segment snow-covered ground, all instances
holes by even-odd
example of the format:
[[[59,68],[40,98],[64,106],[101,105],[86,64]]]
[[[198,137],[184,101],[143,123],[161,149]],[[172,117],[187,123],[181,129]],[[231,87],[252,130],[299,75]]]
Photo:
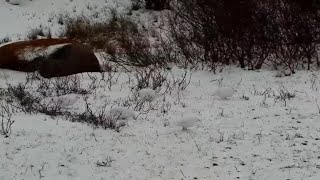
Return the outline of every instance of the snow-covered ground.
[[[320,104],[320,72],[299,71],[290,77],[277,77],[277,71],[246,71],[233,67],[228,67],[222,73],[216,74],[204,71],[187,72],[191,75],[190,84],[183,90],[162,88],[151,103],[154,108],[146,113],[142,110],[134,110],[134,118],[129,118],[119,132],[110,129],[94,128],[90,125],[67,121],[63,118],[53,118],[40,114],[15,113],[12,118],[15,122],[12,127],[12,134],[7,138],[0,136],[0,180],[22,179],[29,180],[39,179],[54,180],[58,179],[97,180],[180,180],[203,179],[212,180],[247,179],[260,180],[318,180],[320,172],[320,113],[317,105]],[[72,11],[73,7],[86,9],[87,0],[34,0],[25,2],[17,7],[0,0],[0,39],[8,35],[14,39],[27,33],[29,29],[46,21],[52,11]],[[103,82],[86,98],[93,109],[99,109],[106,104],[106,111],[123,106],[127,99],[133,95],[131,91],[135,85],[134,74],[120,71],[113,75],[111,88]],[[82,112],[85,105],[83,95],[71,94],[52,98],[66,101],[64,106],[75,112]],[[0,76],[0,88],[5,88],[7,83],[15,84],[25,81],[25,74],[1,69]],[[213,95],[219,87],[229,87],[236,90],[235,94],[226,100]],[[77,75],[84,87],[92,82],[92,76],[100,77],[100,73],[91,73],[90,77],[85,74]],[[186,70],[175,68],[168,75],[168,81],[180,79]],[[199,119],[194,126],[182,131],[181,120]],[[96,0],[89,3],[97,3],[98,7],[105,3],[125,8],[116,2]],[[286,99],[285,95],[296,95],[291,99]]]

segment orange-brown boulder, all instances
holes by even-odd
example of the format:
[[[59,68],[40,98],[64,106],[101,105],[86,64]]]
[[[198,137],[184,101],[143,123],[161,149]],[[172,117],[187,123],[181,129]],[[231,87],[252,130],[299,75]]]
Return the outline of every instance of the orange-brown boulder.
[[[39,71],[40,75],[46,78],[66,76],[78,73],[87,72],[100,72],[100,67],[99,62],[97,58],[94,54],[91,48],[85,45],[73,40],[67,39],[36,39],[38,40],[33,40],[16,42],[0,46],[0,68],[26,72],[30,72]]]

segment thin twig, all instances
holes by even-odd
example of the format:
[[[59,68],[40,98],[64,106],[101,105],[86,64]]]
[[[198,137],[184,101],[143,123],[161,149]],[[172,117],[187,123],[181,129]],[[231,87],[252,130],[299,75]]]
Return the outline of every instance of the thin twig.
[[[180,171],[184,178],[187,178],[184,174],[182,170],[180,168]]]
[[[319,115],[320,113],[320,108],[318,104],[317,100],[316,98],[316,103],[318,110]]]

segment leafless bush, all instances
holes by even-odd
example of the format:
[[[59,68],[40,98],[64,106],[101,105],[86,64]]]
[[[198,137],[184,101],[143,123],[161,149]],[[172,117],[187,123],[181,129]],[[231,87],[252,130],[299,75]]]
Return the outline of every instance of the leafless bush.
[[[56,95],[54,96],[59,96],[69,94],[79,94],[83,95],[92,93],[89,90],[82,88],[81,83],[80,77],[76,75],[71,76],[61,77],[49,79],[41,78],[38,85],[37,90],[37,92],[41,94],[46,97]]]
[[[199,66],[209,66],[214,72],[219,65],[239,64],[241,68],[254,69],[260,69],[263,64],[275,64],[283,66],[288,69],[293,73],[298,69],[310,69],[313,65],[320,65],[317,53],[316,54],[319,43],[320,21],[318,13],[320,7],[318,3],[313,0],[306,2],[299,0],[292,1],[286,0],[273,1],[273,0],[260,1],[250,0],[244,2],[225,0],[212,0],[208,1],[200,0],[178,0],[173,9],[173,13],[169,14],[170,24],[170,32],[186,62]]]
[[[221,50],[226,50],[223,48],[224,44],[218,44],[218,42],[222,43],[223,42],[219,36],[214,18],[213,10],[210,3],[211,1],[204,2],[200,1],[194,1],[188,0],[186,1],[177,1],[173,9],[173,13],[169,15],[169,20],[170,32],[174,40],[179,48],[181,53],[186,61],[193,66],[197,66],[206,64],[210,63],[213,70],[215,71],[216,67],[220,62],[227,62],[223,59],[230,58],[221,53],[217,53],[218,48],[217,45],[220,45]]]
[[[120,128],[125,125],[123,124],[118,122],[119,118],[120,117],[114,116],[113,116],[106,111],[106,104],[101,108],[98,110],[94,112],[91,108],[86,99],[85,102],[85,111],[81,113],[74,113],[70,114],[67,116],[70,121],[74,122],[78,122],[90,124],[95,126],[96,127],[101,127],[105,129],[109,128],[118,131],[120,131]]]
[[[90,44],[93,48],[101,50],[108,54],[108,60],[124,65],[144,67],[152,65],[165,66],[168,62],[172,60],[172,55],[168,56],[168,55],[173,53],[168,51],[168,43],[166,49],[164,49],[164,45],[155,48],[150,42],[146,32],[127,16],[118,14],[117,11],[112,9],[111,12],[111,17],[109,21],[95,22],[84,16],[79,16],[75,18],[71,18],[69,17],[65,18],[65,22],[66,28],[63,36],[65,36],[71,39],[75,39],[84,43]]]
[[[164,69],[158,68],[151,66],[150,66],[146,68],[138,68],[134,75],[137,81],[137,87],[135,88],[139,89],[150,88],[154,90],[158,90],[163,86],[167,79],[168,73],[168,71]]]
[[[212,82],[217,82],[218,87],[222,87],[222,83],[224,79],[222,76],[220,78],[209,81]]]
[[[176,86],[177,87],[179,91],[183,91],[190,85],[192,74],[190,71],[189,73],[187,69],[185,69],[184,73],[180,76],[182,77],[179,77],[173,80],[173,86]]]
[[[119,63],[132,66],[145,67],[152,65],[154,66],[158,65],[159,66],[165,66],[168,61],[163,55],[161,49],[155,49],[151,44],[149,40],[144,31],[139,28],[137,24],[130,20],[123,17],[119,17],[115,23],[116,25],[113,26],[113,31],[115,32],[113,36],[112,41],[109,41],[109,46],[105,51],[114,56],[111,60]]]
[[[112,162],[116,160],[112,159],[109,155],[104,161],[97,161],[96,164],[98,167],[112,167]]]
[[[46,97],[42,97],[38,94],[30,89],[28,89],[26,85],[21,83],[19,83],[19,84],[15,86],[8,84],[7,94],[8,98],[7,101],[10,101],[13,105],[15,101],[16,102],[18,103],[15,107],[25,113],[42,113],[50,116],[53,117],[65,115],[69,113],[67,109],[61,106],[63,102],[63,100],[54,101],[52,100],[47,102],[43,101],[41,101],[41,99]]]
[[[184,68],[188,68],[188,64],[182,59],[178,47],[174,41],[175,40],[170,37],[172,35],[166,31],[164,32],[159,32],[159,44],[154,48],[155,50],[156,58],[161,59],[164,63],[165,61],[165,65],[168,63],[173,63],[180,67]],[[163,35],[163,34],[166,34],[164,38]]]
[[[184,73],[177,77],[168,69],[154,68],[156,69],[148,68],[144,68],[142,69],[138,69],[135,73],[136,82],[137,84],[132,87],[132,96],[126,99],[121,105],[127,107],[133,107],[134,110],[146,113],[152,110],[164,109],[168,109],[168,107],[160,107],[161,105],[159,101],[155,100],[156,98],[152,97],[151,100],[144,98],[139,98],[139,90],[144,89],[151,89],[156,91],[157,93],[156,97],[159,97],[167,93],[171,95],[174,91],[179,100],[183,91],[190,85],[192,73],[187,70],[184,71]]]
[[[132,4],[131,9],[135,11],[136,10],[138,10],[142,8],[144,4],[144,1],[142,0],[132,0]]]
[[[136,111],[140,111],[141,114],[146,114],[153,110],[157,110],[159,109],[159,105],[160,105],[158,101],[152,102],[153,101],[148,101],[144,99],[134,98],[134,104],[133,102],[134,108],[132,108]]]
[[[113,102],[112,106],[116,106],[128,108],[132,108],[134,111],[138,111],[140,112],[139,114],[135,119],[140,115],[149,113],[150,111],[159,109],[159,105],[160,105],[159,101],[149,101],[148,99],[144,98],[140,98],[136,89],[132,89],[131,95],[124,99],[119,99]]]
[[[168,113],[171,109],[172,105],[168,102],[166,103],[164,103],[161,107],[160,109],[162,114],[168,114]]]
[[[318,34],[320,31],[319,27],[320,23],[318,16],[316,12],[320,7],[315,1],[309,1],[304,3],[298,0],[292,1],[283,0],[282,2],[275,2],[275,6],[277,7],[275,11],[279,15],[276,22],[278,26],[278,31],[280,34],[276,39],[275,37],[276,43],[275,45],[276,49],[276,56],[279,61],[294,74],[297,69],[310,69],[312,65],[318,62],[316,50],[319,43],[319,38]],[[307,64],[307,68],[303,67]],[[296,16],[297,13],[300,16]]]
[[[119,121],[119,117],[113,115],[106,110],[107,103],[101,108],[94,112],[85,97],[85,111],[80,113],[76,112],[72,112],[67,106],[63,105],[65,101],[64,99],[58,96],[74,93],[85,95],[90,91],[81,88],[79,77],[75,76],[69,76],[65,78],[50,79],[46,79],[42,78],[40,80],[32,78],[30,74],[28,83],[22,83],[15,85],[8,84],[8,88],[5,94],[6,98],[13,104],[17,103],[16,108],[26,113],[40,113],[48,115],[54,118],[58,116],[65,117],[69,120],[79,122],[86,123],[105,128],[110,128],[119,131],[124,124]],[[34,85],[31,87],[27,87],[31,84]],[[96,78],[90,77],[94,80]]]
[[[279,100],[284,102],[285,104],[284,103],[285,107],[287,104],[287,100],[290,100],[296,97],[296,93],[295,92],[291,92],[287,90],[287,87],[286,89],[283,85],[279,90],[278,93],[279,91],[279,95],[275,97],[275,102],[277,102]]]
[[[318,91],[318,85],[319,81],[317,75],[313,74],[311,75],[310,75],[311,89],[317,91]]]
[[[37,28],[31,29],[27,35],[27,39],[29,40],[33,40],[38,39],[38,36],[47,37],[47,38],[51,38],[51,33],[49,33],[46,35],[42,26],[41,26]]]
[[[53,84],[54,88],[56,91],[56,95],[61,96],[59,95],[72,94],[81,94],[83,95],[91,93],[87,90],[81,87],[81,81],[79,77],[80,76],[74,75],[76,76],[69,76],[60,78],[56,78],[53,80]]]
[[[12,131],[12,125],[13,125],[15,121],[11,119],[14,112],[14,110],[12,106],[6,101],[4,103],[3,100],[0,104],[0,110],[1,124],[1,128],[0,133],[6,137],[6,138],[9,137]]]
[[[2,44],[10,42],[11,40],[9,36],[8,36],[6,37],[5,37],[1,39],[0,40],[0,44]]]
[[[176,93],[178,98],[182,98],[180,97],[182,93],[189,85],[191,81],[192,74],[190,70],[185,69],[183,74],[177,76],[175,76],[170,69],[164,68],[157,68],[152,66],[147,68],[138,69],[134,72],[134,76],[136,80],[135,82],[136,84],[132,87],[133,95],[133,101],[134,101],[136,105],[134,109],[136,110],[140,110],[145,104],[145,102],[139,102],[138,93],[139,90],[143,89],[147,89],[149,88],[156,91],[158,95],[167,93],[171,95],[174,91]]]
[[[78,17],[63,16],[65,26],[65,33],[62,35],[71,39],[75,39],[87,44],[91,45],[94,49],[102,49],[109,48],[114,40],[115,40],[115,36],[125,29],[129,32],[132,31],[136,31],[135,27],[133,22],[123,16],[118,15],[117,11],[111,8],[111,20],[107,21],[96,22],[89,18],[83,15],[77,16]]]
[[[133,109],[135,111],[139,111],[139,113],[134,119],[143,114],[147,114],[151,111],[155,110],[159,110],[161,108],[160,105],[160,101],[150,98],[151,99],[146,98],[142,98],[140,97],[138,92],[137,89],[133,88],[130,95],[126,98],[122,99],[118,99],[114,101],[113,100],[112,106],[115,106],[129,108]]]
[[[271,88],[267,88],[267,89],[261,91],[257,90],[255,86],[253,86],[253,91],[254,89],[253,95],[258,96],[262,96],[269,95],[271,93],[272,89]]]
[[[65,107],[62,107],[63,102],[64,100],[62,99],[60,99],[56,101],[52,100],[48,102],[43,102],[36,104],[35,103],[34,109],[35,107],[35,112],[38,112],[49,116],[53,118],[59,116],[66,116],[70,114],[69,109]]]
[[[18,103],[18,108],[24,112],[27,113],[34,113],[35,111],[35,105],[40,103],[40,97],[38,97],[34,95],[28,91],[26,84],[20,83],[19,84],[15,86],[10,84],[6,84],[8,85],[7,94],[8,95],[10,100],[16,100]]]
[[[5,92],[5,99],[13,103],[17,102],[16,108],[26,113],[42,113],[48,115],[52,117],[63,116],[69,114],[69,110],[67,107],[63,107],[64,99],[58,97],[62,95],[71,94],[80,94],[82,95],[90,93],[81,87],[80,81],[77,76],[70,76],[62,78],[52,79],[47,79],[39,77],[35,74],[27,74],[25,83],[21,83],[14,85],[7,83],[8,88]],[[51,97],[57,97],[52,99],[50,99]]]
[[[162,10],[166,9],[170,9],[170,4],[171,0],[145,0],[146,9],[155,10],[159,11]]]
[[[118,68],[117,64],[114,65],[108,64],[108,69],[103,69],[105,70],[99,73],[101,74],[95,74],[87,73],[87,75],[91,81],[91,82],[89,85],[89,92],[94,92],[95,94],[98,87],[106,89],[107,87],[110,91],[112,90],[112,86],[118,82],[119,76],[122,74],[118,72]]]
[[[106,37],[109,32],[108,23],[102,22],[98,23],[94,22],[92,22],[92,20],[87,17],[83,16],[78,16],[74,18],[73,18],[66,16],[64,17],[65,31],[63,35],[63,36],[67,37],[71,39],[75,39],[80,41],[84,43],[87,43],[93,47],[93,48],[100,49],[104,48],[107,37]]]

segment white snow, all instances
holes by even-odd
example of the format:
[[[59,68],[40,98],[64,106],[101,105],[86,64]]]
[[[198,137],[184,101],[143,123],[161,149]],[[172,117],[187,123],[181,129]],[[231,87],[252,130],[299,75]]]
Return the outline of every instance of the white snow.
[[[320,132],[319,115],[315,99],[320,99],[318,90],[309,88],[313,85],[309,79],[311,72],[300,71],[291,77],[279,78],[272,77],[277,72],[267,71],[262,71],[258,73],[244,71],[234,68],[220,74],[228,85],[239,82],[237,77],[242,77],[242,83],[238,87],[238,96],[227,101],[217,101],[211,94],[211,90],[218,85],[211,82],[215,75],[201,71],[193,72],[193,76],[190,84],[180,97],[176,96],[175,92],[165,94],[166,98],[164,104],[171,103],[171,108],[167,114],[162,114],[160,108],[141,115],[135,121],[131,121],[118,132],[112,130],[96,129],[84,124],[68,122],[64,119],[54,119],[40,114],[28,115],[21,113],[17,113],[12,117],[16,121],[12,128],[12,135],[8,138],[0,137],[0,179],[39,179],[39,171],[44,164],[42,175],[47,179],[152,179],[156,178],[165,179],[183,179],[182,171],[186,177],[202,179],[264,179],[305,179],[319,174],[319,163],[318,155]],[[128,84],[128,76],[122,73],[111,91],[102,87],[97,89],[96,94],[91,94],[88,99],[94,111],[106,102],[111,102],[107,109],[112,109],[112,102],[125,101],[130,93],[130,88],[132,84]],[[197,118],[202,120],[192,126],[192,131],[173,130],[171,126],[163,126],[168,123],[174,125],[176,121],[189,119],[193,120]],[[291,100],[287,100],[287,105],[282,101],[275,101],[277,95],[272,94],[284,86],[291,92],[297,91],[296,97]],[[7,79],[11,82],[24,82],[23,75],[6,72]],[[273,90],[265,97],[261,95],[254,95],[254,87],[258,91],[270,88]],[[104,162],[112,158],[111,167],[101,167],[96,165],[97,161]],[[84,104],[78,102],[67,107],[80,111]],[[87,76],[79,75],[83,82],[90,82]],[[242,99],[241,95],[246,92],[249,100]],[[319,72],[314,72],[316,76],[320,78]],[[6,80],[1,80],[1,84],[5,84]],[[127,107],[118,106],[123,110]],[[177,75],[177,70],[172,73]],[[116,113],[118,107],[114,107]]]
[[[320,73],[316,71],[299,71],[288,77],[276,78],[277,71],[260,70],[260,72],[246,71],[233,67],[228,67],[221,73],[215,74],[204,71],[194,71],[189,85],[184,91],[174,89],[163,94],[163,100],[156,103],[156,107],[147,112],[134,112],[130,110],[133,102],[129,101],[131,87],[135,85],[133,79],[135,74],[124,71],[116,72],[112,80],[112,88],[104,87],[110,83],[97,80],[97,89],[87,96],[87,100],[94,113],[106,104],[106,109],[116,113],[126,114],[125,119],[135,113],[140,114],[135,121],[129,121],[119,132],[109,129],[95,128],[85,123],[70,122],[63,117],[53,119],[43,114],[26,114],[22,112],[15,112],[12,117],[15,122],[12,127],[12,133],[7,139],[0,134],[0,180],[14,180],[18,179],[33,180],[37,179],[48,180],[179,180],[199,179],[216,180],[242,179],[263,180],[318,180],[320,172],[320,160],[319,156],[320,142],[320,114],[317,106],[320,102]],[[62,26],[57,24],[57,14],[65,11],[75,15],[82,12],[90,14],[87,5],[99,11],[105,6],[127,9],[130,1],[114,0],[91,0],[28,0],[19,5],[12,5],[4,1],[0,1],[0,39],[8,36],[14,40],[23,39],[30,29],[43,24],[53,30],[54,34],[62,30]],[[7,88],[7,83],[16,84],[25,82],[25,74],[14,71],[1,70],[0,88]],[[223,102],[212,96],[214,89],[221,85],[211,80],[223,77],[222,87],[232,87],[237,83],[237,93],[221,96],[235,97]],[[51,97],[56,100],[62,99],[67,107],[74,112],[83,112],[85,104],[75,93],[58,97]],[[185,122],[193,122],[199,118],[200,122],[190,123],[193,131],[183,131],[174,129],[169,125],[181,120]],[[294,98],[284,101],[278,98],[279,91],[284,88],[295,94]],[[78,74],[81,83],[86,89],[93,82],[86,74]],[[176,78],[180,76],[183,69],[173,67],[172,73]],[[149,10],[144,13],[139,11],[139,19],[148,19]],[[90,73],[91,76],[101,77],[101,73]],[[54,18],[50,23],[48,19],[53,12]],[[266,95],[262,94],[267,88],[271,90]],[[35,82],[30,89],[36,89],[37,82]],[[42,101],[51,101],[50,97]],[[77,13],[72,13],[75,6]],[[317,80],[312,82],[311,76]],[[248,98],[243,98],[244,93]]]

